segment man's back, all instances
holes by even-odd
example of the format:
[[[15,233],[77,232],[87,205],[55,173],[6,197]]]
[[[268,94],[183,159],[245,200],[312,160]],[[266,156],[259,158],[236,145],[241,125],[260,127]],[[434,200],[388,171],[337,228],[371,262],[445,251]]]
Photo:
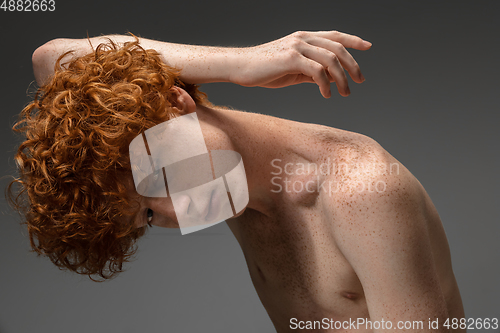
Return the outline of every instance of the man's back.
[[[318,125],[297,123],[275,118],[271,122],[267,116],[254,115],[264,118],[267,124],[274,124],[269,129],[284,146],[275,152],[277,157],[262,167],[262,177],[268,177],[269,190],[275,194],[272,209],[265,213],[249,209],[242,215],[227,222],[243,249],[252,280],[260,298],[279,332],[293,331],[300,328],[314,328],[321,332],[337,327],[331,320],[337,321],[350,331],[372,331],[365,325],[354,326],[347,324],[361,318],[370,319],[369,308],[365,293],[366,286],[361,283],[359,273],[378,275],[376,271],[366,272],[349,261],[352,251],[360,251],[357,244],[342,239],[347,232],[357,239],[365,237],[376,242],[381,240],[380,235],[370,235],[374,230],[370,223],[352,222],[351,217],[385,209],[370,198],[374,196],[386,197],[397,205],[407,202],[417,202],[425,217],[424,228],[410,228],[409,232],[419,231],[412,238],[429,241],[432,261],[425,263],[435,268],[440,287],[444,296],[448,318],[463,318],[463,310],[459,292],[453,273],[447,240],[437,212],[424,190],[415,178],[396,160],[371,139],[361,135]],[[389,183],[398,181],[401,186],[410,185],[418,189],[411,198],[412,191],[405,191],[401,194],[393,194],[394,187]],[[380,265],[374,264],[377,271],[391,270],[383,263],[392,262],[390,258],[380,258]],[[405,222],[415,223],[399,215],[392,223],[396,229]],[[408,261],[405,265],[392,267],[395,273],[416,263]],[[359,254],[362,256],[385,256],[384,251]],[[402,244],[400,251],[413,251]],[[397,195],[407,196],[398,200]],[[429,323],[424,322],[424,331]]]

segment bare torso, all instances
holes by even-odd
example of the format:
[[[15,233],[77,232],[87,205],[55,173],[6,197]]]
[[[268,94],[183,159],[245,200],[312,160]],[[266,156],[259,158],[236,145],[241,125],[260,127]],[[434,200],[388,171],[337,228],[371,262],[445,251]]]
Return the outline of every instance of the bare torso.
[[[320,321],[326,318],[338,321],[360,318],[370,318],[363,288],[354,269],[340,250],[334,238],[334,227],[336,221],[325,202],[328,202],[330,194],[317,186],[324,181],[339,181],[339,175],[334,173],[324,175],[320,172],[304,174],[301,164],[314,163],[318,166],[329,159],[331,163],[348,162],[361,155],[373,153],[374,148],[364,136],[323,126],[283,121],[278,127],[282,134],[295,133],[287,138],[297,148],[296,152],[277,155],[278,161],[272,162],[282,168],[289,162],[287,173],[276,174],[277,169],[262,166],[262,177],[269,177],[270,190],[277,191],[277,182],[283,186],[277,196],[271,214],[266,215],[249,208],[240,216],[227,222],[242,248],[253,283],[261,300],[278,332],[298,331],[291,329],[291,319],[295,317],[299,321]],[[451,267],[451,260],[446,236],[437,212],[426,194],[426,203],[429,215],[428,224],[434,264],[438,272],[440,284],[446,299],[450,318],[464,316],[459,292]],[[284,186],[284,179],[288,181],[288,191]],[[317,332],[331,332],[320,328]],[[309,182],[308,190],[302,187]],[[383,150],[380,154],[390,155]]]

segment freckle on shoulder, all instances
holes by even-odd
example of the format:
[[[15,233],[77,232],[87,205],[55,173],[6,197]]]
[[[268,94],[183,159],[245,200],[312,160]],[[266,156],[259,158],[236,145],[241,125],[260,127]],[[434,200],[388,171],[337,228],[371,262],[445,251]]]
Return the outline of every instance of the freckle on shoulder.
[[[356,153],[366,155],[383,155],[383,153],[387,153],[384,148],[373,139],[363,134],[353,132],[330,127],[321,125],[311,124],[314,136],[318,141],[322,145],[329,148],[328,151],[340,151],[345,153],[350,152],[351,154]]]

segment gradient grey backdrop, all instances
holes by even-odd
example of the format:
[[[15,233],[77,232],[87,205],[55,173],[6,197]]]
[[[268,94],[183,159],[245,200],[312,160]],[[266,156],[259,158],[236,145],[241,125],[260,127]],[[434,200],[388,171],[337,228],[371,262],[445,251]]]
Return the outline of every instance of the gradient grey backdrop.
[[[235,46],[248,46],[269,41],[298,30],[338,30],[358,35],[372,42],[374,47],[368,52],[353,51],[367,80],[361,86],[351,82],[351,97],[343,98],[336,94],[328,101],[322,98],[315,85],[303,85],[275,90],[239,87],[228,84],[211,84],[203,87],[214,103],[300,121],[318,123],[365,134],[373,138],[410,169],[425,187],[439,210],[450,243],[455,273],[461,290],[467,317],[500,317],[500,251],[499,198],[500,178],[498,90],[499,13],[497,1],[324,1],[291,1],[281,4],[270,1],[235,2],[231,1],[56,1],[56,11],[51,13],[14,13],[0,11],[1,71],[1,175],[14,174],[13,153],[19,141],[9,130],[17,114],[28,101],[27,93],[32,90],[31,54],[36,47],[56,37],[79,38],[101,34],[133,32],[144,37],[174,42]],[[80,276],[58,270],[47,260],[30,253],[26,232],[18,224],[19,219],[2,200],[0,230],[0,333],[35,332],[65,333],[70,332],[274,332],[273,327],[252,286],[241,251],[225,223],[188,236],[180,236],[179,231],[154,228],[139,243],[140,250],[126,272],[113,281],[99,284]]]

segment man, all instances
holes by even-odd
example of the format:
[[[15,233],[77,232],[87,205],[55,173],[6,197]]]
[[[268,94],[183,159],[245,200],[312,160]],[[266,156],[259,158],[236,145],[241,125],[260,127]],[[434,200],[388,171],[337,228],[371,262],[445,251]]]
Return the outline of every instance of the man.
[[[330,83],[335,82],[341,96],[350,95],[344,68],[357,84],[365,81],[358,66],[345,47],[366,50],[372,45],[356,36],[331,32],[298,32],[267,44],[239,49],[182,45],[121,36],[90,38],[94,45],[109,42],[93,50],[87,40],[56,39],[38,48],[33,55],[35,77],[41,86],[38,97],[22,113],[23,117],[16,127],[28,136],[16,156],[21,175],[18,181],[30,201],[25,211],[33,249],[50,257],[55,264],[82,273],[106,278],[121,270],[121,265],[131,254],[130,248],[148,223],[169,228],[179,226],[171,198],[143,197],[135,192],[128,152],[130,141],[147,129],[175,117],[196,113],[208,150],[234,150],[242,156],[248,184],[249,202],[245,209],[227,222],[243,250],[254,286],[278,332],[308,329],[319,332],[342,331],[409,331],[434,332],[465,331],[459,325],[451,325],[464,316],[459,290],[453,273],[448,243],[437,211],[423,188],[411,173],[373,140],[363,135],[318,125],[299,123],[268,116],[215,107],[198,91],[195,84],[226,81],[246,86],[279,87],[306,82],[316,83],[324,97],[330,97]],[[71,50],[73,60],[60,68],[61,56]]]

